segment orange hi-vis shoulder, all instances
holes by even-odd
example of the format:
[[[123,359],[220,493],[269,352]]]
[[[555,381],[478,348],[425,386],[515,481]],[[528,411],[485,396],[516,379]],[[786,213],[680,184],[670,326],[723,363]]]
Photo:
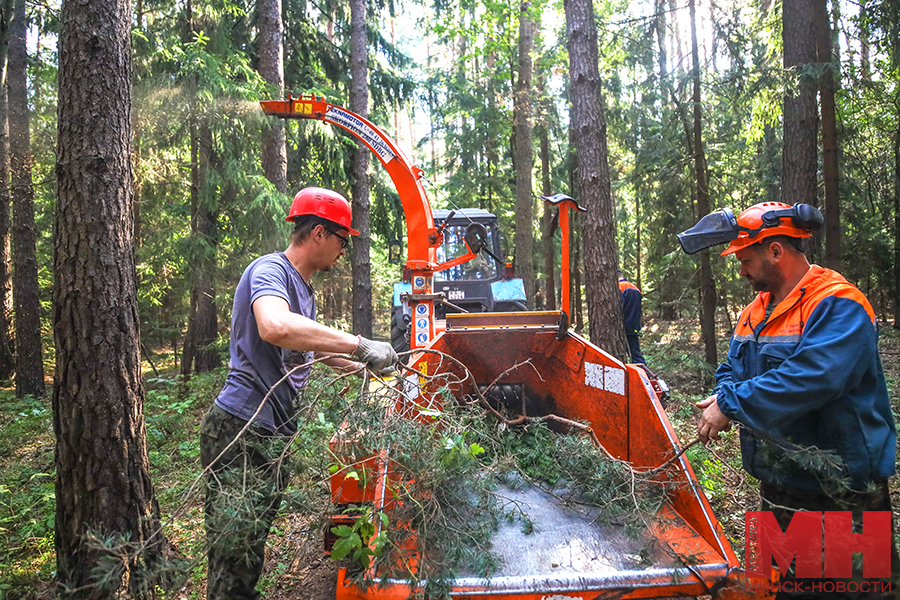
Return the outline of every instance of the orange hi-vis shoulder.
[[[633,289],[640,293],[640,289],[636,286],[630,282],[626,280],[620,279],[618,282],[619,291],[621,293],[628,289]]]
[[[759,329],[765,318],[766,308],[771,297],[770,292],[760,292],[752,303],[744,309],[734,333],[735,340],[751,340],[763,343],[798,343],[804,327],[820,302],[826,298],[837,297],[853,300],[862,306],[874,325],[875,314],[867,298],[839,273],[819,266],[813,265],[788,296],[775,307],[764,328]]]
[[[814,265],[766,319],[766,307],[772,295],[761,292],[742,313],[729,347],[727,360],[716,370],[716,401],[723,414],[743,426],[740,432],[743,469],[763,482],[800,489],[821,491],[834,477],[849,478],[852,489],[863,489],[872,482],[891,476],[895,470],[896,429],[877,347],[877,332],[874,310],[861,292],[836,272]],[[832,452],[841,460],[826,468],[794,459],[787,448],[812,447]]]

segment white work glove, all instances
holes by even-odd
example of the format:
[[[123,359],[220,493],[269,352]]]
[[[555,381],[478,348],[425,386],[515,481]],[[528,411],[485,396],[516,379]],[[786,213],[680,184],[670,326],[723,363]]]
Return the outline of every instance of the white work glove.
[[[394,365],[399,362],[399,358],[390,343],[370,340],[359,335],[359,342],[357,348],[353,351],[352,356],[364,363],[376,374],[382,376],[390,374],[394,369]]]

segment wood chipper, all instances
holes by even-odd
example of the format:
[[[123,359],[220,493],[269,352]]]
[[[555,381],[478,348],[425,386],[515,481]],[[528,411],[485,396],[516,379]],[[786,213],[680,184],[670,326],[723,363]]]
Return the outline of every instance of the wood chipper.
[[[540,535],[526,535],[515,525],[500,525],[492,539],[492,548],[502,559],[502,567],[492,573],[458,573],[447,594],[455,599],[544,600],[619,598],[651,598],[710,595],[715,598],[767,598],[768,581],[746,577],[695,476],[659,399],[665,386],[638,365],[624,364],[568,329],[566,312],[539,312],[448,314],[444,320],[435,319],[435,303],[445,299],[433,291],[433,273],[473,259],[484,247],[484,232],[473,222],[465,237],[465,253],[454,258],[439,255],[443,228],[435,220],[422,183],[423,174],[382,130],[366,119],[315,96],[261,102],[265,114],[279,117],[313,119],[337,125],[366,145],[385,166],[398,191],[405,212],[412,290],[405,299],[413,309],[409,371],[399,382],[398,401],[386,410],[403,413],[416,422],[447,393],[478,395],[495,386],[515,391],[493,402],[498,410],[503,402],[518,404],[521,418],[549,419],[557,430],[584,433],[613,460],[628,463],[635,473],[651,473],[666,486],[665,499],[647,522],[640,544],[611,525],[599,525],[596,512],[574,509],[556,495],[534,486],[518,486],[505,491],[518,506],[525,507]],[[336,505],[364,504],[389,514],[394,500],[390,451],[363,458],[370,476],[363,486],[343,468],[331,477],[332,498]],[[398,600],[410,597],[422,584],[370,571],[367,586],[353,580],[341,569],[335,593],[336,600]],[[556,197],[547,200],[560,205],[564,237],[567,242],[567,211],[572,199]],[[453,383],[440,389],[427,376],[439,372],[454,373]],[[334,524],[348,523],[353,517],[336,515]]]

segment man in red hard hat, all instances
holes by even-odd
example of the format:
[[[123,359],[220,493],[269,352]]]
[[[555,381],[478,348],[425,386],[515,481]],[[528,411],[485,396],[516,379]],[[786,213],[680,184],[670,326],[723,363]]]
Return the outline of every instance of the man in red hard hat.
[[[315,272],[329,271],[344,253],[351,237],[360,233],[351,227],[351,207],[345,198],[332,190],[310,187],[296,193],[287,220],[295,224],[288,249],[255,259],[245,270],[235,292],[230,339],[229,373],[225,385],[207,414],[201,428],[201,461],[207,475],[206,520],[208,551],[208,599],[213,600],[255,599],[260,595],[254,590],[262,570],[266,538],[279,507],[287,474],[280,464],[285,450],[297,428],[294,416],[294,398],[305,386],[315,357],[337,370],[351,373],[367,368],[379,375],[389,372],[399,359],[389,343],[370,340],[316,323],[315,296],[309,280]],[[351,355],[356,361],[335,355]]]
[[[696,429],[703,444],[718,439],[719,433],[739,423],[743,468],[760,481],[761,511],[772,511],[782,529],[786,529],[797,511],[851,511],[860,524],[863,511],[892,511],[887,480],[895,471],[896,431],[877,345],[875,313],[864,295],[837,272],[808,263],[800,242],[823,224],[822,214],[814,207],[770,202],[755,204],[735,218],[728,208],[705,217],[694,227],[678,236],[684,248],[689,254],[722,242],[731,242],[722,255],[734,255],[740,263],[740,273],[758,294],[743,311],[732,336],[727,359],[717,370],[714,393],[696,405],[704,410]],[[822,588],[822,580],[795,579],[790,569],[778,598],[881,597],[882,583],[860,586],[858,570],[854,592],[828,594],[837,587]],[[893,574],[897,573],[896,551],[893,552]]]

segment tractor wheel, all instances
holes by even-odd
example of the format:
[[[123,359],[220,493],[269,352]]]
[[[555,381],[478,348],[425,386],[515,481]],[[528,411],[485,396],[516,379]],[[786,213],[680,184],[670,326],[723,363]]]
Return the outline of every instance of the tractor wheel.
[[[393,310],[391,314],[391,342],[392,346],[397,353],[410,351],[409,330],[409,324],[408,319],[404,316],[400,310]]]

